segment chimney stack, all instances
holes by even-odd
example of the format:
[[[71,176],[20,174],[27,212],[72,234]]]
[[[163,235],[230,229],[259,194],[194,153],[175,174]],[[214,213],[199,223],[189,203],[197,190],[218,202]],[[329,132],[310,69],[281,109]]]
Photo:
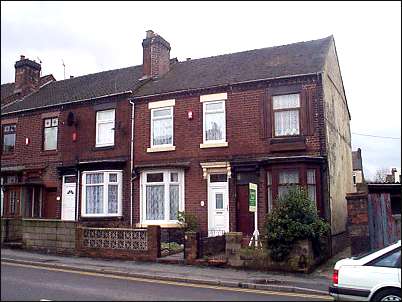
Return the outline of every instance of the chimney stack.
[[[157,34],[150,30],[146,30],[146,38],[142,41],[143,51],[143,73],[144,77],[159,77],[163,75],[169,71],[170,65],[170,45],[167,41]]]
[[[41,65],[34,61],[27,59],[24,55],[20,55],[20,60],[15,63],[15,85],[14,92],[19,93],[21,97],[38,90],[40,83],[40,77]]]

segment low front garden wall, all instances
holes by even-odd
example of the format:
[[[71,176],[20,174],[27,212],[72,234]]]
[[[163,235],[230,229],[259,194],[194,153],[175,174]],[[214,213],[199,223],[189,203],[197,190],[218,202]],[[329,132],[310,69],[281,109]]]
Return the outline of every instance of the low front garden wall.
[[[21,241],[22,237],[22,225],[21,218],[1,218],[1,244],[5,243],[3,242]]]
[[[149,226],[146,228],[141,229],[119,228],[109,228],[87,227],[79,226],[77,229],[77,236],[76,245],[77,255],[82,256],[118,259],[149,261],[154,261],[160,257],[160,236],[161,231],[159,226]]]
[[[73,254],[75,253],[76,231],[76,223],[58,220],[44,219],[22,219],[22,241],[24,249],[41,251],[49,253]]]

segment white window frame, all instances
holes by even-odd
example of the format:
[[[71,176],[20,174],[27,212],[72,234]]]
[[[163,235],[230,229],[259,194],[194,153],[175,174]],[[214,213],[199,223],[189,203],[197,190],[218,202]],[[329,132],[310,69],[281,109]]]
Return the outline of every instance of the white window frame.
[[[203,145],[212,144],[226,143],[226,100],[222,99],[224,100],[204,101],[203,104]],[[206,117],[207,113],[212,113],[210,114],[217,113],[223,113],[224,121],[224,123],[222,139],[218,140],[206,140]],[[218,104],[216,103],[221,103],[223,104],[222,108],[224,109],[216,110],[206,110],[206,106],[212,104]]]
[[[167,107],[160,107],[152,109],[151,110],[151,133],[150,138],[151,136],[151,143],[150,141],[151,148],[171,147],[175,146],[174,145],[174,113],[173,106],[169,106]],[[154,117],[154,113],[157,111],[167,110],[165,109],[170,109],[170,115],[172,130],[172,143],[170,144],[162,144],[154,145],[153,141],[154,141],[154,131],[153,123],[154,125],[154,120],[167,119],[168,117],[169,116],[159,117]]]
[[[105,110],[100,110],[96,112],[96,147],[103,147],[110,146],[114,146],[115,138],[115,133],[114,131],[112,142],[102,143],[99,142],[100,136],[101,135],[99,132],[100,127],[98,127],[102,124],[106,124],[113,123],[113,131],[115,130],[115,126],[116,110],[114,109],[109,109]],[[108,111],[113,111],[113,119],[111,119],[103,120],[99,121],[99,113],[103,112],[107,112]]]
[[[149,170],[141,172],[140,183],[141,190],[140,195],[140,218],[141,224],[165,225],[168,224],[177,225],[179,220],[170,220],[170,198],[169,185],[173,182],[170,182],[170,173],[178,173],[179,195],[179,211],[184,211],[185,206],[184,201],[185,188],[184,171],[175,169],[166,169],[162,170]],[[163,173],[163,182],[153,182],[148,185],[164,185],[164,194],[165,198],[164,203],[164,212],[165,220],[146,220],[146,194],[147,178],[147,174],[152,174],[154,173]]]
[[[81,202],[81,217],[118,217],[122,216],[122,188],[123,184],[122,179],[122,170],[96,170],[92,171],[86,171],[82,172],[82,182],[81,197],[82,195]],[[103,183],[95,184],[90,185],[103,185],[103,213],[86,213],[86,186],[87,188],[86,179],[87,174],[95,174],[98,173],[103,173]],[[117,200],[118,208],[117,213],[108,213],[108,185],[110,184],[114,185],[117,184],[118,186],[118,196]],[[109,174],[117,174],[117,183],[113,182],[109,182]]]
[[[58,149],[58,117],[52,117],[48,118],[45,118],[43,122],[43,150],[46,151],[53,151]],[[47,148],[46,143],[46,129],[48,129],[49,128],[56,128],[55,137],[56,135],[56,148],[52,149],[51,148]],[[46,126],[46,121],[49,121],[50,119],[50,126]],[[54,124],[54,121],[56,121],[56,125],[52,125]]]

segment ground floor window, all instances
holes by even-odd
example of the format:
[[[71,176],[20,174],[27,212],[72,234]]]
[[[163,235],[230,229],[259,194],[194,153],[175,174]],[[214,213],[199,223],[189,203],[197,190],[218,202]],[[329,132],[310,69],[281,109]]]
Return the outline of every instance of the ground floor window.
[[[279,171],[278,195],[278,197],[281,197],[287,193],[292,187],[299,186],[299,171],[297,170],[286,170],[282,171]]]
[[[272,209],[276,199],[284,195],[293,187],[303,187],[307,192],[309,197],[316,205],[319,209],[319,204],[317,180],[319,176],[319,169],[315,167],[310,167],[307,165],[301,165],[297,166],[286,166],[270,167],[267,171],[267,210],[269,213]]]
[[[145,223],[177,223],[177,219],[178,211],[184,211],[184,172],[180,170],[164,170],[162,171],[144,171],[141,176],[141,210],[141,220]]]
[[[94,216],[94,217],[105,216],[121,216],[122,210],[122,171],[112,170],[114,171],[98,171],[82,172],[82,196],[81,215],[89,217]]]

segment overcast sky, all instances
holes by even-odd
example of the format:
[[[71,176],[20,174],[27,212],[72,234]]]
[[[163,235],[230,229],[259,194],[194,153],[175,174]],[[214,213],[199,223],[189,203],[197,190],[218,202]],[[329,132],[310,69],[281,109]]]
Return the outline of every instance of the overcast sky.
[[[14,82],[14,64],[22,54],[31,59],[41,60],[43,75],[52,73],[58,81],[64,78],[62,60],[65,64],[66,77],[82,75],[101,71],[142,64],[142,42],[146,30],[152,29],[171,43],[171,56],[183,60],[189,57],[198,58],[321,38],[334,35],[350,112],[352,133],[398,138],[379,138],[352,134],[352,150],[361,147],[365,175],[371,178],[377,169],[395,167],[400,171],[401,159],[401,2],[277,2],[72,2],[13,2],[1,1],[1,83]]]

